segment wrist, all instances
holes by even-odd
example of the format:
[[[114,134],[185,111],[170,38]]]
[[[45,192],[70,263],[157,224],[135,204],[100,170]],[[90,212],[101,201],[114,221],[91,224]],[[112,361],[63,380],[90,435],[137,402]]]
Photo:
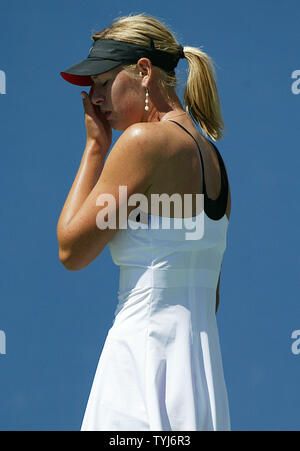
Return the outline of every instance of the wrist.
[[[85,150],[88,153],[106,155],[109,149],[105,149],[104,146],[99,144],[99,142],[93,139],[89,139],[86,141]]]

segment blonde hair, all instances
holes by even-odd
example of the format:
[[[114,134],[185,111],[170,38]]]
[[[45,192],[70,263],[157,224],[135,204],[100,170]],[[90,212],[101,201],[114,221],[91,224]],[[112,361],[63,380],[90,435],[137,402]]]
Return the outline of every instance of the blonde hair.
[[[188,77],[184,92],[184,103],[185,109],[201,127],[205,135],[210,137],[214,141],[221,139],[224,136],[222,130],[226,130],[222,117],[220,100],[216,82],[216,78],[215,71],[212,59],[204,52],[196,47],[184,46],[184,54],[189,66],[188,73]],[[167,28],[165,24],[150,15],[142,13],[135,15],[130,15],[118,18],[108,27],[92,35],[92,40],[103,39],[113,39],[133,43],[144,46],[150,46],[150,38],[152,36],[155,48],[171,53],[177,54],[179,44],[176,40],[174,34]],[[160,76],[159,81],[164,91],[167,93],[170,87],[176,87],[177,81],[175,71],[167,72],[161,68],[157,68]],[[137,78],[136,70],[136,64],[130,64],[122,66],[132,77]]]

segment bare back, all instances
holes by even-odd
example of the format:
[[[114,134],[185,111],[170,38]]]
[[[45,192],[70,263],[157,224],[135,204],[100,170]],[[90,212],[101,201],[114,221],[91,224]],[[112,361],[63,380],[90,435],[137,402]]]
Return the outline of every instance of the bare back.
[[[190,135],[168,119],[153,124],[156,128],[155,133],[161,135],[162,149],[166,156],[165,161],[161,166],[157,172],[155,178],[145,194],[148,198],[149,205],[151,205],[151,195],[167,193],[170,196],[175,193],[181,194],[183,203],[184,204],[183,194],[203,194],[203,188],[202,165],[197,145]],[[181,118],[177,122],[187,129],[193,136],[196,140],[201,150],[203,161],[207,196],[213,200],[217,199],[219,195],[221,187],[221,178],[220,167],[216,151],[211,142],[207,139],[197,130],[192,121],[188,117],[183,119]],[[231,209],[231,199],[229,183],[228,181],[228,196],[226,210],[226,215],[229,221]],[[196,216],[198,213],[196,209],[196,202],[193,201],[192,216]],[[161,203],[158,211],[151,211],[151,214],[162,216]],[[170,217],[174,217],[173,203],[170,203]]]

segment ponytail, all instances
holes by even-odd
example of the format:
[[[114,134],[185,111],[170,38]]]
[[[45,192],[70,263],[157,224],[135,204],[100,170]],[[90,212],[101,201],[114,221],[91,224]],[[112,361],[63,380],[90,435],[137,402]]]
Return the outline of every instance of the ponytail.
[[[222,116],[220,100],[216,82],[216,77],[212,59],[205,53],[196,47],[184,46],[184,54],[189,66],[188,74],[188,78],[184,93],[184,99],[186,112],[188,112],[201,127],[205,135],[209,136],[214,141],[221,139],[224,136],[222,130],[226,130]]]

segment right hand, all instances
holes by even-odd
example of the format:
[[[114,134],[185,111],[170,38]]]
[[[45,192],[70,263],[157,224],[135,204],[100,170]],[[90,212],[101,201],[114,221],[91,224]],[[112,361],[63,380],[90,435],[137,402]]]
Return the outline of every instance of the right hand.
[[[82,96],[85,115],[85,121],[87,137],[87,144],[92,143],[97,145],[102,152],[108,152],[112,142],[112,130],[111,126],[109,122],[101,111],[100,107],[93,104],[91,100],[93,91],[93,87],[92,86],[88,95],[85,91],[81,91]]]

